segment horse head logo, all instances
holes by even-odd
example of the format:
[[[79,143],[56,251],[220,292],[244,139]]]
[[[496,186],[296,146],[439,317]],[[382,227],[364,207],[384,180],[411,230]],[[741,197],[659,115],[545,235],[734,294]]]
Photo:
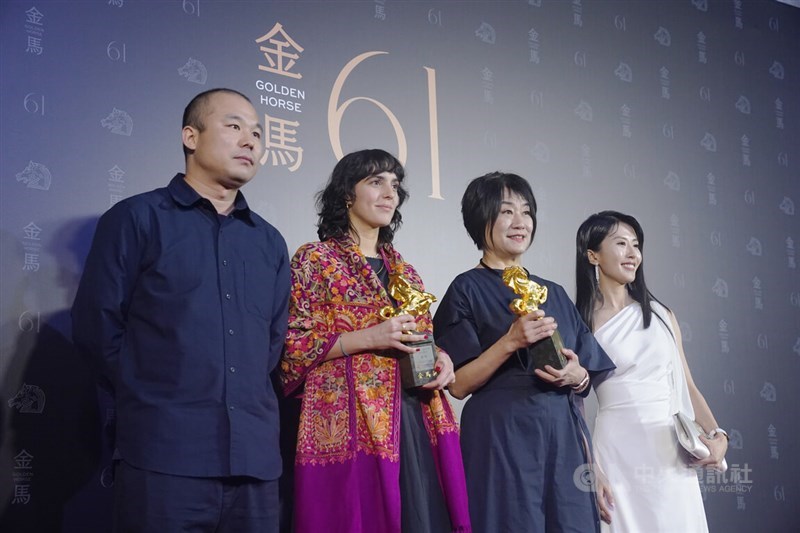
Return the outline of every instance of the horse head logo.
[[[183,66],[178,69],[178,73],[190,82],[200,84],[202,85],[206,83],[207,77],[207,69],[200,61],[190,57],[187,62]]]
[[[42,164],[30,161],[24,170],[16,175],[17,181],[24,182],[27,186],[29,188],[41,190],[47,190],[51,187],[52,177],[48,168]]]
[[[115,108],[108,116],[101,120],[101,125],[104,127],[109,129],[112,133],[120,135],[130,136],[132,132],[133,121],[128,112]]]
[[[24,383],[22,387],[16,395],[8,401],[9,407],[16,408],[22,413],[30,413],[39,414],[43,412],[45,406],[46,398],[43,390],[37,386]]]

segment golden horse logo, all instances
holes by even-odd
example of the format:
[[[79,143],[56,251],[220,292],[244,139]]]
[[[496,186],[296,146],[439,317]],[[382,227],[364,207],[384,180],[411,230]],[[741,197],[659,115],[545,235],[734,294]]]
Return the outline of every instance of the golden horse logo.
[[[514,299],[509,305],[510,309],[520,317],[534,311],[538,310],[539,306],[545,302],[547,298],[547,287],[539,284],[529,279],[528,275],[524,268],[517,266],[514,266],[504,269],[502,277],[504,284],[513,290],[520,298]]]
[[[382,318],[387,319],[404,314],[409,314],[413,316],[419,316],[427,313],[432,303],[436,301],[436,297],[433,294],[418,290],[411,286],[408,280],[402,276],[402,273],[391,273],[389,283],[389,293],[394,300],[398,303],[398,307],[386,306],[379,311]]]

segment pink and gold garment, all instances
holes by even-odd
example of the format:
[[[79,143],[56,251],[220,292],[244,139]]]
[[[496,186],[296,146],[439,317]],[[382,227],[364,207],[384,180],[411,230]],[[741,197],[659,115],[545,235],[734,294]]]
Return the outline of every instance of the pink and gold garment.
[[[401,532],[399,474],[400,414],[400,380],[397,360],[389,354],[365,353],[324,361],[325,356],[343,332],[359,330],[379,324],[379,309],[392,303],[380,281],[352,239],[344,238],[306,244],[297,251],[291,263],[291,289],[288,332],[285,353],[281,362],[281,381],[286,394],[303,394],[295,470],[294,524],[296,533],[337,532]],[[458,426],[450,404],[441,391],[431,391],[421,403],[425,425],[454,531],[470,531],[463,466],[459,444]],[[380,252],[390,273],[400,269],[415,288],[425,290],[419,275],[390,245]],[[427,314],[416,319],[419,331],[432,331],[431,316]]]

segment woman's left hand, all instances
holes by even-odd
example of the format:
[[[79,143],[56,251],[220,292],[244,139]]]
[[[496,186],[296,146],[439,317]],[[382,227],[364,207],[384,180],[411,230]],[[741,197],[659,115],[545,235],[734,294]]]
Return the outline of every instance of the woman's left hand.
[[[701,466],[710,466],[719,467],[726,454],[728,446],[728,440],[724,435],[717,433],[714,438],[709,438],[704,435],[700,435],[701,441],[705,443],[711,453],[710,456],[704,459],[694,461],[694,465]]]
[[[443,389],[455,381],[454,367],[452,361],[447,353],[443,350],[437,347],[438,356],[435,367],[438,373],[436,379],[420,387],[421,389],[436,390],[441,390]]]
[[[563,369],[558,370],[549,365],[546,365],[544,371],[540,369],[535,369],[534,373],[541,379],[550,384],[558,387],[579,385],[587,375],[587,370],[581,366],[577,355],[570,349],[565,348],[561,351],[567,359],[567,363]]]

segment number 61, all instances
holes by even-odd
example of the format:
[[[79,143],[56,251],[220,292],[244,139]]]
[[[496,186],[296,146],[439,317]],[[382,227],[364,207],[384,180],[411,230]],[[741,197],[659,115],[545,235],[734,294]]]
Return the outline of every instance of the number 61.
[[[361,62],[376,55],[389,54],[382,51],[371,51],[359,55],[348,62],[339,74],[333,86],[329,100],[328,109],[328,129],[331,146],[337,158],[341,159],[344,155],[341,144],[340,133],[342,116],[349,106],[356,101],[364,101],[372,103],[382,111],[388,118],[394,130],[398,143],[398,160],[405,166],[407,158],[407,143],[403,129],[394,113],[385,105],[374,98],[359,96],[348,99],[337,106],[343,85],[350,74]],[[430,198],[442,199],[440,187],[438,132],[438,120],[436,96],[436,84],[435,69],[424,67],[427,74],[429,122],[431,157],[431,191]]]

